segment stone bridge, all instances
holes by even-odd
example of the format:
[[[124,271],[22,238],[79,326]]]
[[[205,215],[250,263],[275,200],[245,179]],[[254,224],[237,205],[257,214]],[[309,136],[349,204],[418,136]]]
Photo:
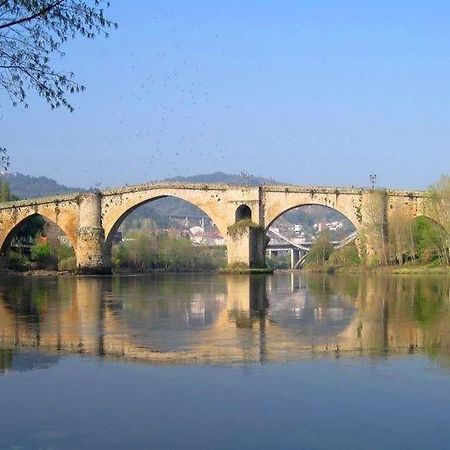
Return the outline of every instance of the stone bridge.
[[[227,247],[229,267],[250,268],[265,267],[265,232],[280,215],[293,208],[305,205],[321,205],[332,208],[346,216],[354,225],[358,233],[357,241],[359,250],[368,254],[374,253],[379,243],[375,238],[374,223],[386,232],[390,217],[397,213],[412,218],[427,214],[427,193],[419,191],[405,191],[389,190],[381,191],[352,188],[306,187],[289,185],[239,186],[215,184],[153,183],[99,191],[17,201],[0,204],[0,257],[4,262],[7,257],[11,241],[17,229],[27,220],[36,215],[40,215],[58,225],[67,236],[75,251],[79,271],[83,273],[109,273],[111,269],[111,248],[114,234],[124,219],[135,209],[148,202],[165,197],[175,197],[190,202],[205,212],[212,220],[224,238]]]

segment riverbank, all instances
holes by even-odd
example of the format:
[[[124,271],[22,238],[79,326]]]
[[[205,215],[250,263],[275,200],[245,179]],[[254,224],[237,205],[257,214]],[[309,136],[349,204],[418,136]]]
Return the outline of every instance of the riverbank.
[[[450,275],[450,267],[430,265],[414,265],[392,266],[383,266],[369,267],[361,265],[353,266],[340,266],[325,265],[321,266],[309,266],[303,267],[301,271],[307,273],[325,273],[332,274],[336,273],[357,274],[371,274],[375,273],[408,275],[409,274],[421,274],[425,275],[440,274]]]
[[[305,273],[350,274],[375,274],[422,275],[450,275],[450,267],[414,265],[394,266],[379,266],[375,267],[353,266],[325,266],[308,266],[304,267],[300,270],[284,269],[260,268],[249,269],[247,268],[235,268],[212,270],[179,271],[175,270],[171,270],[157,269],[145,272],[138,272],[119,270],[113,271],[112,275],[130,275],[160,273],[168,273],[172,274],[177,273],[242,274],[265,274],[299,272]],[[42,277],[49,276],[62,276],[85,275],[81,274],[76,271],[64,271],[40,269],[23,271],[16,271],[9,269],[3,269],[0,274],[22,276],[26,277],[31,276],[38,276]]]
[[[41,269],[21,271],[17,271],[9,269],[2,270],[0,274],[27,277],[33,276],[37,277],[58,276],[100,276],[123,275],[140,275],[164,273],[171,274],[270,274],[274,273],[274,269],[264,268],[251,269],[239,268],[233,268],[229,269],[205,270],[172,270],[156,269],[143,272],[144,271],[115,270],[110,274],[96,274],[82,273],[75,271],[67,271],[49,270]]]

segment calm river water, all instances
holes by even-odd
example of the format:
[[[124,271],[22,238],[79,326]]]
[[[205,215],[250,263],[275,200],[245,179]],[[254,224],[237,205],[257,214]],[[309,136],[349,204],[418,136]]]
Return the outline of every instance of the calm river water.
[[[0,449],[386,449],[442,449],[450,447],[450,281],[447,277],[315,275],[279,274],[271,276],[164,274],[143,276],[83,277],[3,277],[0,281]]]

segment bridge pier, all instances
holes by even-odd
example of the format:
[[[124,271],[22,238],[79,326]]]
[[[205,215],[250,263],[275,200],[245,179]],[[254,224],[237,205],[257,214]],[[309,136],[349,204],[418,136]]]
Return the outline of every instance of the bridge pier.
[[[239,221],[228,228],[227,238],[228,266],[228,270],[239,270],[250,271],[253,269],[266,269],[265,258],[265,235],[263,227],[247,221]]]
[[[110,255],[106,255],[105,248],[105,233],[102,226],[101,213],[101,193],[85,194],[81,199],[80,208],[80,215],[79,226],[77,234],[76,254],[77,258],[77,269],[78,273],[87,274],[111,274],[111,260]]]
[[[291,249],[290,254],[290,263],[291,269],[295,269],[295,267],[298,262],[300,258],[300,251],[295,249]]]
[[[360,218],[358,229],[358,236],[356,240],[356,245],[362,262],[369,265],[380,264],[384,265],[388,262],[387,258],[388,254],[388,196],[387,191],[381,190],[371,190],[363,194],[361,199]]]

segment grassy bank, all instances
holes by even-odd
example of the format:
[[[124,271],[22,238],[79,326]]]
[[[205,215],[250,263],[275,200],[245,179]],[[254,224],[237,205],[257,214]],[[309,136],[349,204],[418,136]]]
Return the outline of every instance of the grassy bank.
[[[400,274],[446,274],[450,275],[450,267],[431,265],[415,265],[391,266],[382,266],[370,267],[361,265],[343,266],[326,265],[309,265],[302,268],[302,272],[309,273],[368,273]]]

